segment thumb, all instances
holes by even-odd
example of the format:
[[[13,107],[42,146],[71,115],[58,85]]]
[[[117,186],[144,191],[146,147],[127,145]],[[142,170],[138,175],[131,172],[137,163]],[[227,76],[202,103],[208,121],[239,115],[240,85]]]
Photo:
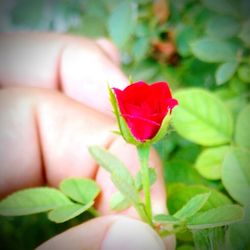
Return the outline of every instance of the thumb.
[[[80,249],[89,250],[118,250],[116,249],[125,250],[153,250],[151,249],[158,250],[166,249],[163,242],[152,228],[143,222],[123,216],[106,216],[104,217],[97,218],[75,227],[49,240],[37,248],[37,250],[56,250],[58,249],[63,250],[69,249],[76,250]]]
[[[154,230],[148,225],[140,221],[128,218],[129,217],[122,217],[115,221],[109,229],[102,243],[101,249],[104,250],[131,249],[129,250],[147,250],[145,249],[152,250],[150,249],[159,250],[164,249],[164,245],[162,240],[158,236]]]

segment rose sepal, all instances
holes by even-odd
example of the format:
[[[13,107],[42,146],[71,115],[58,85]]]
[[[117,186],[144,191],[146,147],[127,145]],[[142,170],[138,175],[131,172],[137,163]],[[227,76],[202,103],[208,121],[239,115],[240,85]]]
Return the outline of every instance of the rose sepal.
[[[110,100],[110,101],[112,105],[114,114],[115,114],[118,124],[120,132],[123,137],[129,144],[133,144],[137,146],[141,144],[141,142],[136,139],[132,134],[125,120],[121,115],[117,102],[117,101],[113,92],[109,85],[108,87]]]
[[[167,115],[165,116],[163,120],[160,128],[155,136],[151,139],[146,142],[152,144],[153,144],[157,142],[163,138],[167,133],[170,121],[171,115],[171,111],[168,111]]]

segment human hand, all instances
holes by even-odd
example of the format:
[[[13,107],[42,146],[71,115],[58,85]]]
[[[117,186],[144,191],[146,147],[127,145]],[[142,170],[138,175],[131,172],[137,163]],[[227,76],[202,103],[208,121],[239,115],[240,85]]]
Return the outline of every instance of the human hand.
[[[115,121],[108,114],[112,113],[108,101],[106,86],[107,82],[112,86],[122,88],[126,86],[127,80],[118,67],[118,55],[114,48],[105,39],[95,42],[91,40],[52,34],[14,34],[2,35],[0,39],[0,83],[3,88],[0,92],[0,136],[1,140],[0,151],[1,162],[0,189],[0,197],[22,188],[47,184],[51,186],[57,186],[62,179],[72,176],[86,177],[95,179],[101,188],[102,192],[95,206],[104,216],[89,221],[71,229],[53,238],[39,247],[43,249],[162,249],[163,243],[151,228],[145,224],[137,220],[133,209],[129,209],[122,214],[131,216],[110,215],[109,201],[115,189],[107,173],[96,165],[88,152],[87,145],[98,144],[107,148],[123,161],[134,175],[138,171],[139,165],[134,147],[130,146],[110,132],[115,125]],[[152,149],[151,156],[151,166],[155,166],[158,174],[157,182],[152,186],[152,203],[154,213],[164,213],[166,208],[165,191],[161,170],[161,163],[156,153]],[[165,245],[171,250],[173,239],[168,238]]]

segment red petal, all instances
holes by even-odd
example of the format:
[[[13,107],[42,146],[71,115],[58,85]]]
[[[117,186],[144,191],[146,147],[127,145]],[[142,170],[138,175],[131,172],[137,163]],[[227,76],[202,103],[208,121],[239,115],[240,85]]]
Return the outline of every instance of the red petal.
[[[168,105],[169,109],[171,110],[176,106],[178,105],[178,101],[175,99],[171,98],[170,100],[169,98]]]
[[[144,141],[148,139],[150,139],[154,137],[158,131],[160,127],[160,124],[150,120],[136,116],[124,115],[124,117],[133,135],[136,139],[140,141]]]
[[[168,83],[164,82],[157,82],[150,85],[150,92],[154,95],[152,96],[156,96],[160,98],[158,99],[162,99],[171,98],[172,97]]]
[[[124,101],[130,103],[142,103],[145,99],[145,97],[149,95],[150,92],[149,85],[144,82],[140,81],[135,83],[134,83],[125,88],[123,92],[124,92]]]

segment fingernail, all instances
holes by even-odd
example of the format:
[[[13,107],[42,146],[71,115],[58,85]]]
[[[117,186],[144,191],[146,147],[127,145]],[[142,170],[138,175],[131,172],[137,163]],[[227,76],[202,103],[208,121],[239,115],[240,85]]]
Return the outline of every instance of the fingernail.
[[[118,65],[120,64],[120,55],[118,50],[114,44],[109,40],[106,38],[103,37],[98,39],[97,38],[96,42],[108,55],[115,64]]]
[[[163,242],[154,230],[148,225],[142,222],[137,220],[124,217],[120,217],[113,224],[107,233],[103,241],[102,245],[101,250],[118,250],[116,249],[123,250],[161,250],[165,249]]]

